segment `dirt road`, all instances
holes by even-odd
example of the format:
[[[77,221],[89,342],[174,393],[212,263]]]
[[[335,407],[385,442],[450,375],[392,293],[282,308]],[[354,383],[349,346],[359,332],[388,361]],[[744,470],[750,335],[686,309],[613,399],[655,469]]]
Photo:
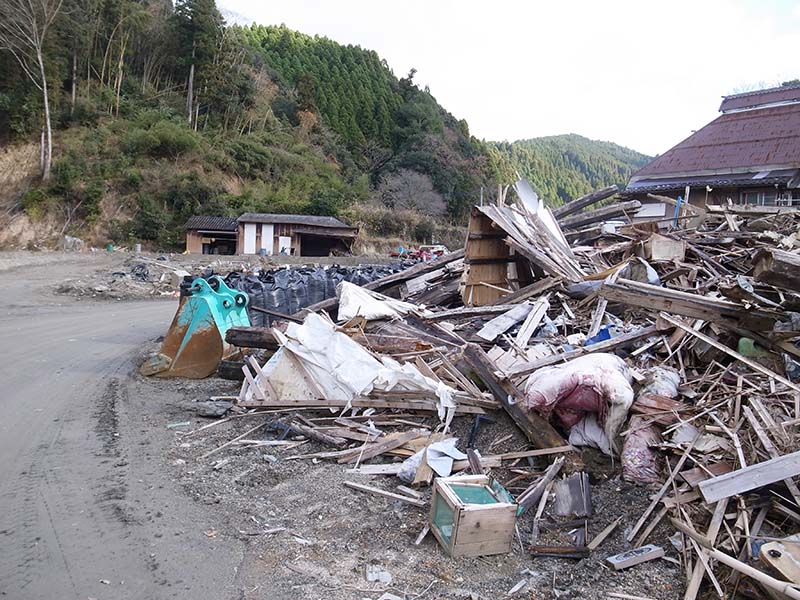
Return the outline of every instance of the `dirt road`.
[[[53,260],[29,261],[35,266],[15,267],[16,261],[0,261],[0,282],[5,306],[0,313],[0,380],[3,384],[0,406],[0,596],[14,599],[87,598],[236,598],[232,587],[242,552],[234,541],[210,540],[202,534],[205,515],[187,503],[160,469],[161,452],[142,424],[142,415],[131,407],[124,383],[132,367],[131,359],[144,343],[164,333],[175,308],[175,300],[132,303],[79,302],[49,293],[54,278],[80,274],[112,259],[106,257],[65,259],[62,254]]]

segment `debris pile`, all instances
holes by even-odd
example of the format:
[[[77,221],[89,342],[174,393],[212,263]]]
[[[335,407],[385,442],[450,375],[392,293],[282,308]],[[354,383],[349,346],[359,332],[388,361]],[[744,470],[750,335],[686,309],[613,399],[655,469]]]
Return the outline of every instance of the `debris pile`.
[[[583,558],[598,552],[612,535],[623,536],[625,549],[603,558],[616,571],[659,559],[681,565],[686,573],[686,599],[695,598],[704,584],[721,596],[764,595],[755,587],[799,598],[800,490],[792,479],[800,474],[797,429],[800,424],[800,339],[799,212],[790,208],[679,205],[668,221],[629,222],[640,202],[628,201],[580,212],[617,192],[610,187],[550,211],[523,180],[515,185],[516,201],[474,208],[464,249],[360,285],[343,281],[336,286],[337,296],[271,319],[272,327],[233,327],[226,334],[228,344],[265,352],[261,362],[249,355],[240,366],[244,379],[239,396],[212,398],[232,402],[233,412],[265,412],[270,432],[256,446],[297,435],[325,448],[282,458],[328,460],[347,465],[349,474],[399,476],[403,483],[395,491],[350,480],[346,485],[357,492],[379,495],[418,508],[431,506],[430,526],[439,542],[453,556],[515,551],[538,557]],[[649,505],[634,523],[625,515],[603,515],[602,528],[592,504],[592,453],[598,454],[629,483],[653,490]],[[475,432],[496,423],[499,409],[505,412],[530,442],[524,450],[496,454],[475,446]],[[471,435],[454,435],[463,416],[473,423]],[[244,438],[228,442],[241,448]]]
[[[123,263],[122,267],[114,270],[101,269],[89,277],[65,280],[56,287],[56,293],[80,297],[121,300],[136,299],[146,299],[156,297],[177,297],[179,285],[184,277],[190,273],[166,260],[155,260],[141,256],[129,256]]]

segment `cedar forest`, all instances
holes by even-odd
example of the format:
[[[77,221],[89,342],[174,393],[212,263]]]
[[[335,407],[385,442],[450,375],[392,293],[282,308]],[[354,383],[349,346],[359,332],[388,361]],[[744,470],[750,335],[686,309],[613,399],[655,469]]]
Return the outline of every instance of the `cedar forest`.
[[[467,123],[450,114],[414,82],[414,70],[399,79],[374,51],[296,32],[284,26],[227,26],[212,0],[132,0],[4,0],[0,5],[0,143],[9,144],[42,139],[42,171],[13,206],[34,220],[56,215],[64,222],[63,232],[81,235],[92,229],[120,244],[143,240],[160,249],[181,248],[184,221],[193,214],[237,216],[245,211],[335,215],[361,225],[371,236],[420,241],[459,239],[471,206],[483,195],[493,199],[499,184],[509,184],[522,174],[552,206],[609,184],[624,184],[632,171],[649,161],[646,156],[608,142],[596,142],[573,134],[513,142],[487,142],[471,137]]]

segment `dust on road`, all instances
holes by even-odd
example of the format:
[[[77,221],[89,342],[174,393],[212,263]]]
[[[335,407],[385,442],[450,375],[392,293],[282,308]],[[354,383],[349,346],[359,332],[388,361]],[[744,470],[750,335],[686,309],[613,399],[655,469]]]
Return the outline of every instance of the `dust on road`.
[[[0,597],[15,598],[235,598],[232,585],[242,553],[236,540],[210,540],[202,534],[206,514],[186,501],[161,469],[162,450],[136,411],[131,411],[126,385],[132,368],[131,359],[145,343],[164,333],[175,310],[175,301],[83,303],[51,293],[54,281],[83,274],[113,263],[118,257],[82,255],[16,253],[0,256],[0,288],[4,290],[5,306],[0,315],[0,345],[3,349],[0,376],[4,386],[0,401]]]

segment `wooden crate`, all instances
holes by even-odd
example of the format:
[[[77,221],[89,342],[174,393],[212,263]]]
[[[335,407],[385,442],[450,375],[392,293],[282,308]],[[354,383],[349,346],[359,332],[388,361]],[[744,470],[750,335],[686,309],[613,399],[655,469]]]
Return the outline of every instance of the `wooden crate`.
[[[430,527],[435,537],[450,556],[476,556],[498,554],[510,552],[515,529],[516,516],[518,507],[506,490],[496,482],[484,475],[436,478],[431,501]],[[479,501],[470,502],[471,497]]]

